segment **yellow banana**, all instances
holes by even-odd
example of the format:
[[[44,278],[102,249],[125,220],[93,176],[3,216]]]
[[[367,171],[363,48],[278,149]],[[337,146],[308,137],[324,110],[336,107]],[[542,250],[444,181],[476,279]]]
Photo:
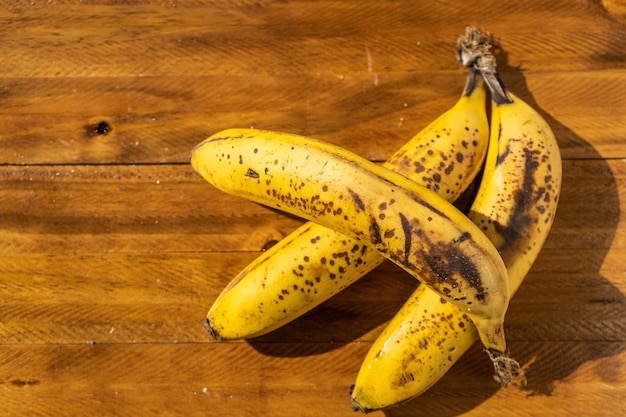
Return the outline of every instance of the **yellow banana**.
[[[313,222],[307,222],[262,254],[236,276],[215,301],[208,312],[205,322],[213,338],[229,340],[259,336],[277,328],[305,313],[348,286],[376,267],[385,259],[376,251],[356,240]],[[397,151],[383,166],[396,171],[417,182],[427,186],[448,200],[453,202],[469,186],[483,166],[489,137],[486,109],[486,91],[482,79],[474,69],[470,69],[463,95],[454,106],[435,120]]]
[[[506,90],[499,77],[494,61],[478,60],[476,64],[482,71],[492,94],[491,138],[482,181],[470,211],[469,216],[498,248],[507,268],[512,296],[530,269],[547,237],[555,216],[561,185],[561,159],[557,141],[547,122],[526,103]],[[354,410],[371,411],[395,405],[420,395],[444,375],[447,371],[478,338],[478,333],[466,314],[426,287],[420,286],[377,338],[365,358],[350,393]],[[495,365],[504,367],[495,371],[504,385],[519,369],[507,369],[508,362],[495,359]]]
[[[478,227],[450,203],[432,191],[398,174],[337,146],[308,138],[285,134],[247,129],[232,129],[214,135],[196,147],[192,154],[191,163],[195,170],[218,189],[316,222],[372,247],[468,314],[476,326],[486,348],[498,352],[506,351],[503,323],[509,299],[509,283],[505,266],[495,247]]]

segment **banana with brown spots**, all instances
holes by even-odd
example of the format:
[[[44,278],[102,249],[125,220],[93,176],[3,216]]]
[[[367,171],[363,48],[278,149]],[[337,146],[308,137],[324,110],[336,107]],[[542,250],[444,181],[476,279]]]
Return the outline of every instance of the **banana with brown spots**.
[[[493,351],[504,352],[506,348],[503,323],[509,300],[509,283],[505,266],[499,253],[480,228],[441,196],[399,174],[335,145],[295,135],[249,129],[231,129],[214,135],[197,146],[191,155],[191,163],[195,170],[218,189],[316,222],[372,247],[469,315],[478,329],[484,345]]]
[[[497,247],[507,268],[512,296],[528,273],[547,237],[555,217],[561,186],[561,157],[555,136],[546,121],[526,103],[506,90],[498,75],[492,55],[482,52],[475,66],[481,70],[491,90],[492,102],[491,138],[482,183],[468,215]],[[478,338],[478,333],[466,313],[427,288],[420,286],[381,333],[368,352],[351,391],[353,409],[367,412],[380,409],[404,402],[421,394],[438,381]],[[496,375],[505,386],[513,377],[523,381],[516,364],[495,355]]]
[[[359,241],[313,222],[307,222],[262,254],[236,276],[213,303],[204,322],[214,338],[228,340],[255,337],[271,331],[302,315],[359,279],[386,259],[376,251]],[[462,96],[455,105],[426,127],[397,151],[383,166],[426,186],[451,202],[456,200],[472,182],[483,165],[489,138],[486,108],[486,89],[482,79],[474,69],[470,69]]]

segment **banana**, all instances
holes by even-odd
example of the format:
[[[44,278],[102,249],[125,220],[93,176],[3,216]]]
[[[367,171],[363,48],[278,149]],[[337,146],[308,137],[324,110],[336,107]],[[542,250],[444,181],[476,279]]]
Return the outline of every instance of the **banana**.
[[[478,227],[450,203],[431,190],[338,146],[308,138],[280,133],[245,129],[231,129],[214,135],[197,146],[192,153],[191,164],[198,173],[218,189],[316,222],[372,247],[466,313],[476,326],[484,346],[494,352],[506,352],[503,323],[509,300],[509,282],[505,266],[495,247]]]
[[[538,255],[548,235],[556,213],[561,186],[561,156],[555,136],[546,121],[526,103],[508,91],[500,79],[492,56],[483,50],[475,65],[481,70],[491,91],[492,101],[491,137],[482,181],[468,216],[497,247],[507,268],[512,296],[519,287]],[[366,412],[380,409],[404,402],[421,394],[443,376],[447,371],[478,338],[478,332],[469,319],[467,314],[424,286],[419,286],[375,341],[364,360],[351,391],[353,409]],[[495,357],[496,376],[505,386],[519,369],[508,369],[511,363]]]
[[[307,222],[262,254],[236,276],[213,303],[205,319],[206,327],[214,338],[226,340],[256,337],[271,331],[302,315],[359,279],[386,259],[376,251],[356,240],[313,222]],[[470,68],[463,94],[454,106],[440,116],[398,150],[383,166],[426,186],[450,201],[456,200],[475,178],[484,163],[489,136],[486,109],[486,91],[483,80],[474,69]]]

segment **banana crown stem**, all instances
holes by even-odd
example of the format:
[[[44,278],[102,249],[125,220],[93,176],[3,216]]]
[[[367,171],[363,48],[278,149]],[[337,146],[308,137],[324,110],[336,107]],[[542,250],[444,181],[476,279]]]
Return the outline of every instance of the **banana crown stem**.
[[[492,46],[489,39],[490,35],[473,26],[466,28],[466,34],[458,38],[457,59],[464,65],[471,68],[474,68],[481,73],[491,93],[493,101],[498,105],[514,103],[513,99],[509,94],[504,84],[499,75],[495,58],[490,51]]]

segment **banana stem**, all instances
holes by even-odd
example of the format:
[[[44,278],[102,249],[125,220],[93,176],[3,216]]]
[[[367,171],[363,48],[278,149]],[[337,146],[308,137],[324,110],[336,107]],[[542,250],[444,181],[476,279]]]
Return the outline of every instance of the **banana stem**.
[[[476,69],[482,76],[491,93],[493,101],[498,105],[514,103],[499,75],[496,63],[496,59],[490,51],[492,46],[489,40],[490,35],[473,26],[466,28],[466,34],[458,38],[457,58],[462,64],[468,67]]]
[[[466,97],[470,97],[474,92],[479,85],[479,78],[480,74],[479,70],[473,67],[469,67],[468,77],[463,95]]]
[[[493,101],[498,105],[513,103],[513,99],[510,96],[499,75],[496,64],[495,58],[490,54],[479,58],[474,65],[483,77],[491,94]]]
[[[485,349],[493,363],[495,371],[494,379],[503,386],[505,387],[514,382],[518,382],[518,384],[522,386],[526,384],[526,379],[518,362],[510,357],[509,358],[508,353],[499,352],[493,349]]]

